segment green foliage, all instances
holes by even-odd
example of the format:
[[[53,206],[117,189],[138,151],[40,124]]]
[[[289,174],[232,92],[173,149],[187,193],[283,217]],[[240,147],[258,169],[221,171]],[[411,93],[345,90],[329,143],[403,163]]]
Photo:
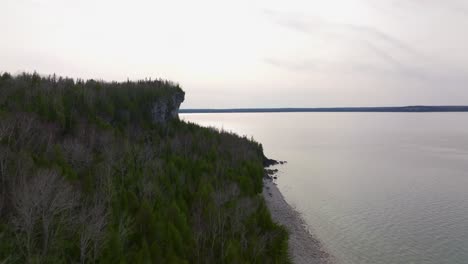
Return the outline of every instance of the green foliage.
[[[289,263],[287,252],[287,231],[273,222],[261,195],[263,172],[263,150],[259,143],[236,135],[174,120],[162,124],[153,122],[151,111],[154,104],[162,101],[172,102],[174,97],[184,95],[177,84],[162,80],[114,83],[90,80],[86,81],[26,74],[15,76],[4,73],[0,75],[0,244],[0,263],[62,263],[79,262],[118,263]],[[68,203],[56,208],[50,207],[53,213],[48,250],[44,250],[44,231],[28,233],[28,225],[21,218],[20,208],[32,213],[28,219],[36,230],[45,224],[36,215],[34,204],[14,194],[35,188],[30,185],[42,170],[52,171],[60,176],[61,185],[52,190],[61,194],[76,193]],[[64,188],[71,191],[59,192]]]

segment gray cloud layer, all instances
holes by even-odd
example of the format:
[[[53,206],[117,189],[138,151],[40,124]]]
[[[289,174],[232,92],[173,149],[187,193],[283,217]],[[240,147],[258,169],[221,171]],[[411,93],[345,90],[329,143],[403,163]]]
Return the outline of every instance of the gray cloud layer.
[[[307,72],[322,71],[337,75],[341,73],[351,74],[382,75],[382,84],[390,78],[398,78],[401,87],[393,87],[395,93],[401,93],[402,101],[406,101],[404,90],[411,88],[411,80],[415,80],[425,87],[426,92],[420,96],[431,102],[436,102],[439,94],[445,90],[453,90],[464,99],[458,100],[453,97],[453,102],[459,104],[468,99],[468,88],[466,84],[468,80],[467,69],[468,61],[464,61],[460,64],[443,63],[444,59],[425,52],[423,48],[433,43],[412,43],[397,37],[375,26],[330,22],[323,19],[306,17],[296,14],[289,14],[271,10],[264,10],[265,15],[275,23],[279,25],[312,37],[318,37],[324,39],[331,43],[338,42],[351,44],[357,42],[367,55],[378,57],[379,61],[370,62],[365,58],[355,58],[351,61],[329,61],[322,59],[305,57],[299,60],[292,60],[287,57],[271,57],[263,59],[265,63],[292,71],[303,71]],[[407,12],[417,16],[418,8],[422,11],[419,15],[424,16],[425,9],[424,5],[428,5],[429,10],[436,8],[444,8],[444,16],[463,13],[467,10],[466,4],[459,1],[395,1],[385,7],[388,15],[390,10],[394,12]],[[434,29],[433,41],[442,43],[446,40],[436,34],[440,33]],[[464,36],[460,36],[459,41],[468,45],[468,33]],[[445,54],[449,58],[457,57],[457,54]],[[427,33],[431,35],[431,28],[423,28]],[[405,31],[403,24],[400,30]],[[390,12],[390,16],[396,15]],[[449,46],[453,43],[445,43]],[[435,95],[431,99],[431,93]]]

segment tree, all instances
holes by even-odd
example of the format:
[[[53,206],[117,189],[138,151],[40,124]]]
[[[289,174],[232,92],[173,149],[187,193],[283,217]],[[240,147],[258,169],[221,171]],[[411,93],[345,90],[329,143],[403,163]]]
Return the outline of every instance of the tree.
[[[77,205],[79,198],[78,194],[57,172],[48,170],[49,171],[40,171],[37,176],[27,179],[22,179],[19,186],[13,194],[14,215],[11,220],[18,238],[18,242],[24,246],[27,259],[31,261],[33,254],[37,253],[42,257],[46,255],[60,228],[73,224],[72,211]],[[37,248],[39,239],[41,239],[42,249]]]
[[[80,227],[79,233],[80,241],[80,262],[85,263],[89,259],[95,262],[102,248],[102,244],[105,238],[106,227],[108,222],[108,216],[107,207],[105,203],[102,199],[96,199],[92,204],[87,207],[81,208],[78,220]]]

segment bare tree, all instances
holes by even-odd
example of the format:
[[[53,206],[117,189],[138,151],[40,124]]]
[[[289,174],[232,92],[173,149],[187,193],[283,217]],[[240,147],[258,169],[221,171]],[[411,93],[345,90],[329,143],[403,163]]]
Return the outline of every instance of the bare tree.
[[[31,145],[35,138],[37,134],[40,130],[36,129],[41,126],[37,121],[32,115],[24,113],[18,113],[13,117],[14,121],[14,126],[13,133],[9,133],[8,141],[10,145],[14,142],[15,149],[19,149],[21,146],[25,146]],[[16,137],[12,140],[12,136]]]
[[[7,146],[12,150],[19,151],[25,147],[36,150],[48,144],[58,130],[55,125],[40,123],[35,114],[27,113],[14,113],[16,114],[9,115],[3,118],[0,122],[0,140],[5,141]]]
[[[2,212],[6,197],[5,198],[7,190],[6,192],[7,185],[6,172],[8,153],[9,153],[8,149],[2,146],[0,146],[0,216],[1,218],[3,212]]]
[[[72,209],[76,207],[79,199],[79,195],[57,172],[48,170],[42,171],[30,179],[23,179],[13,194],[12,200],[15,211],[12,219],[12,223],[15,228],[17,236],[21,243],[23,241],[26,255],[29,260],[35,252],[39,237],[42,238],[42,249],[39,250],[42,256],[46,255],[60,227],[70,224],[72,220]]]
[[[274,233],[270,233],[270,232],[265,234],[261,234],[260,229],[258,232],[257,230],[258,236],[258,238],[252,249],[253,249],[253,256],[254,260],[256,260],[263,254],[265,250],[267,245],[268,245],[270,240],[274,237]]]
[[[122,244],[126,244],[128,237],[134,227],[134,218],[130,216],[126,215],[122,215],[124,216],[120,217],[118,228],[118,234],[119,240]]]
[[[5,140],[8,144],[13,136],[15,122],[8,116],[6,117],[2,117],[2,119],[0,123],[0,141],[4,141]]]
[[[32,256],[32,252],[35,244],[35,232],[34,228],[39,218],[37,207],[37,193],[33,193],[32,190],[34,187],[29,183],[23,183],[16,191],[12,200],[15,208],[15,214],[12,223],[15,227],[18,240],[20,240],[20,244],[23,242],[28,259]],[[22,235],[23,235],[25,241],[21,241]]]
[[[94,203],[88,207],[83,208],[80,212],[79,219],[80,227],[81,225],[79,236],[80,234],[80,262],[85,263],[87,259],[91,258],[94,262],[99,255],[102,243],[105,237],[105,229],[107,225],[108,221],[108,214],[105,202],[101,199],[92,202]]]
[[[92,159],[92,154],[91,150],[87,148],[84,144],[81,144],[78,140],[74,139],[67,139],[62,144],[65,156],[67,160],[74,168],[79,169],[85,168],[87,166],[91,163]]]

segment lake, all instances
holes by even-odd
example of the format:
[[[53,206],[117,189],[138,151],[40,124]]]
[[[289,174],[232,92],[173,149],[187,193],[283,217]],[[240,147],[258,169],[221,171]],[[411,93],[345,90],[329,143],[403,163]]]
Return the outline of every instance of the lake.
[[[381,263],[468,263],[468,113],[463,113],[224,113],[220,114],[183,114],[180,118],[205,126],[212,126],[252,137],[263,144],[266,155],[271,158],[289,162],[278,167],[280,171],[277,183],[286,200],[301,214],[311,231],[340,263],[346,264]]]

